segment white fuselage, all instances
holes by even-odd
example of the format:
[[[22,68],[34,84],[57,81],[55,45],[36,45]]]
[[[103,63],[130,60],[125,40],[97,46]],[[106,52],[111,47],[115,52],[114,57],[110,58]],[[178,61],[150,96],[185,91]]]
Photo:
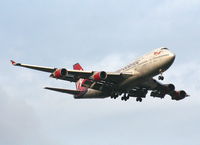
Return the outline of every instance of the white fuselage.
[[[175,55],[166,48],[161,48],[157,49],[152,52],[141,57],[135,61],[121,69],[115,72],[122,73],[131,74],[131,76],[120,83],[118,87],[121,89],[128,90],[126,91],[130,90],[144,82],[150,78],[151,78],[165,71],[172,65],[175,58]],[[84,98],[99,98],[108,97],[108,95],[106,95],[101,91],[90,89],[88,89],[86,93],[81,97]]]

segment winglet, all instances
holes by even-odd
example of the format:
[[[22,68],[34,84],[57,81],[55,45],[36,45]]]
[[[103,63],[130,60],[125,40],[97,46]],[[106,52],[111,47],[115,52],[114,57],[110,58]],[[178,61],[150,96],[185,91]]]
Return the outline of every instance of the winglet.
[[[12,60],[9,61],[13,64],[11,65],[16,65],[16,62]]]
[[[10,60],[11,64],[15,66],[19,65],[21,64],[14,62],[16,61]]]

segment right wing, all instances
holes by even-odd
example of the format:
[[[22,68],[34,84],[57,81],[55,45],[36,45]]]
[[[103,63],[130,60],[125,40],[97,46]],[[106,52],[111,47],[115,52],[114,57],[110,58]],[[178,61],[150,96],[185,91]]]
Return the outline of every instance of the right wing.
[[[57,68],[47,67],[42,66],[30,65],[26,64],[16,63],[15,61],[11,60],[12,65],[17,66],[23,67],[36,70],[46,72],[53,73],[56,69]]]
[[[50,67],[39,66],[26,64],[16,63],[15,61],[11,60],[12,65],[22,67],[36,70],[51,73],[51,75],[49,76],[57,79],[65,80],[73,82],[77,82],[80,78],[85,79],[91,80],[93,82],[100,82],[104,84],[105,83],[111,84],[115,84],[119,83],[124,80],[131,76],[133,76],[133,74],[126,73],[128,74],[123,73],[107,72],[101,71],[103,72],[92,71],[74,70],[70,70],[63,68],[61,69]],[[102,75],[102,79],[101,77]]]
[[[46,72],[53,74],[57,69],[57,68],[50,67],[38,66],[34,65],[24,64],[18,63],[12,60],[11,61],[12,65],[22,67],[31,69],[39,71]],[[73,82],[74,82],[78,81],[73,78],[68,76],[66,76],[62,78],[57,78],[59,79],[68,81]]]

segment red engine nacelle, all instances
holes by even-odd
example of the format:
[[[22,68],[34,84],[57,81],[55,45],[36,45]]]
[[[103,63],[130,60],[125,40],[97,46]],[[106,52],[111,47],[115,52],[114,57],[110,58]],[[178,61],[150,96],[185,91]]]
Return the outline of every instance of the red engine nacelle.
[[[67,75],[67,70],[63,68],[61,69],[57,69],[53,74],[54,77],[56,78],[60,78]]]
[[[91,76],[92,80],[97,81],[105,80],[107,77],[107,73],[103,71],[99,72],[96,72],[92,77]]]
[[[170,94],[172,98],[172,100],[178,100],[176,101],[181,100],[188,96],[186,92],[183,90],[179,91],[175,91],[171,94]]]

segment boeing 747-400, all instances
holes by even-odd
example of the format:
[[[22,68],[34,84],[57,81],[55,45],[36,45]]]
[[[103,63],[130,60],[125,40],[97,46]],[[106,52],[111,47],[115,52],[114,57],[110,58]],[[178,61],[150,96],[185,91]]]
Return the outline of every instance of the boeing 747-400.
[[[163,98],[167,95],[171,96],[171,100],[181,100],[188,96],[184,90],[178,91],[175,90],[175,86],[172,84],[163,84],[152,78],[159,75],[158,80],[164,80],[163,74],[173,63],[175,59],[175,53],[170,52],[168,48],[159,48],[147,54],[126,66],[125,67],[114,72],[96,71],[84,71],[79,63],[73,65],[73,70],[62,68],[44,67],[40,66],[17,63],[11,60],[11,62],[14,66],[18,66],[32,69],[45,72],[50,73],[50,77],[76,83],[76,90],[49,87],[45,87],[45,89],[69,94],[74,95],[74,99],[81,99],[106,98],[110,97],[115,99],[121,95],[121,100],[127,101],[131,97],[135,97],[137,101],[142,102],[142,98],[145,98],[149,90],[151,92],[150,96],[154,97]]]

